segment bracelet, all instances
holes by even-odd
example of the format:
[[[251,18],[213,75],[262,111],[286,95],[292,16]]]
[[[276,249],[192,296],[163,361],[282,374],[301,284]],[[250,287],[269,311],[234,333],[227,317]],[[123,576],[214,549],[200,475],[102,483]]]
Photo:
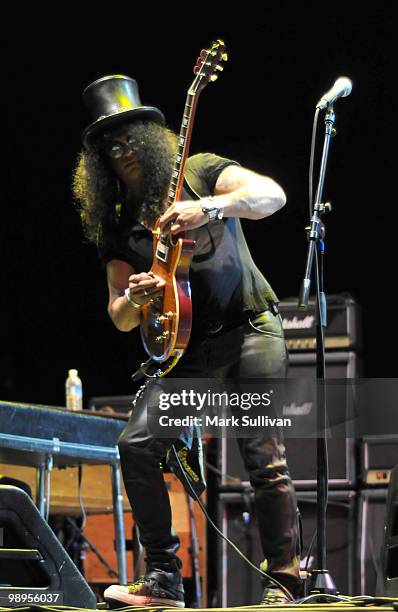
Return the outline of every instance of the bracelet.
[[[125,298],[126,296],[127,301],[130,305],[136,309],[140,309],[142,306],[142,305],[135,302],[130,298],[130,292],[129,288],[126,288],[124,292]]]

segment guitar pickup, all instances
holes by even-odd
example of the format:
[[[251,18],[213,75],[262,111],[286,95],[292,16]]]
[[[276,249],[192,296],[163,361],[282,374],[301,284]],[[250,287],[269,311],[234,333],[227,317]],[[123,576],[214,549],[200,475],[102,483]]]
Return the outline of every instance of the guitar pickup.
[[[158,246],[157,247],[156,254],[157,258],[164,262],[167,262],[169,250],[169,247],[159,242]]]

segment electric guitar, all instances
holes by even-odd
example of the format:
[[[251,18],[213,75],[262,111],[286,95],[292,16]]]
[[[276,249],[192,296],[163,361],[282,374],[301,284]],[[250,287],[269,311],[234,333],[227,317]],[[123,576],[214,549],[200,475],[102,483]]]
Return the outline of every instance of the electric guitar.
[[[183,354],[189,341],[192,322],[192,309],[189,270],[194,252],[195,240],[185,238],[184,231],[173,237],[170,233],[161,235],[158,220],[152,230],[154,251],[151,271],[166,282],[163,295],[144,305],[141,310],[141,335],[144,347],[150,357],[150,361],[160,365],[155,376],[163,376],[174,366]],[[188,155],[195,113],[199,95],[209,82],[217,80],[217,72],[223,70],[222,61],[226,61],[225,44],[221,39],[212,43],[210,49],[202,50],[194,68],[195,77],[187,94],[172,175],[165,205],[165,210],[181,197],[185,166]]]

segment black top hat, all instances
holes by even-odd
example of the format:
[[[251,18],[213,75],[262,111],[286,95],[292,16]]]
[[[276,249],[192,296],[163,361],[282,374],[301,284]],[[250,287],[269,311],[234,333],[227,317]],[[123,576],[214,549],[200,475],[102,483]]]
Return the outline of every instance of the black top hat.
[[[89,147],[99,132],[104,130],[120,122],[125,122],[126,120],[145,119],[165,125],[165,118],[162,112],[154,107],[142,105],[140,100],[137,81],[125,75],[109,75],[101,78],[88,85],[83,93],[83,101],[92,113],[94,120],[83,132],[82,139],[85,147]]]

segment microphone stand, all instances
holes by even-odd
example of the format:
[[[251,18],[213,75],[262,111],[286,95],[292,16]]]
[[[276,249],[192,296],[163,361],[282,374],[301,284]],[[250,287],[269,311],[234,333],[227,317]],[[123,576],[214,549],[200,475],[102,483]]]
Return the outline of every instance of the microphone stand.
[[[305,274],[301,287],[298,306],[302,309],[307,309],[311,284],[312,265],[315,258],[316,300],[316,349],[317,381],[317,474],[317,569],[311,570],[308,592],[323,594],[336,594],[337,590],[333,580],[327,568],[326,551],[326,516],[328,485],[326,431],[327,413],[325,379],[326,379],[324,334],[327,324],[327,312],[326,299],[323,287],[323,259],[325,247],[323,240],[325,235],[325,227],[321,220],[321,215],[331,209],[330,203],[322,204],[322,198],[330,140],[334,133],[335,114],[332,105],[325,114],[325,133],[318,185],[308,235],[309,240]],[[320,261],[318,255],[318,250],[320,255]]]

